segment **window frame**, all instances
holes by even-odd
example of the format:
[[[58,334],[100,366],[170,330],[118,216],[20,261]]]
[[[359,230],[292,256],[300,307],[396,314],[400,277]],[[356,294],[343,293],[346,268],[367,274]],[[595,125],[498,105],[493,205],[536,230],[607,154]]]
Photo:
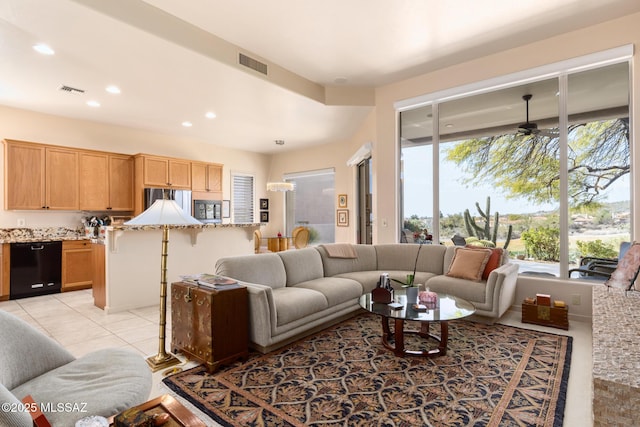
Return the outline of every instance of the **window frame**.
[[[620,47],[503,76],[428,94],[396,102],[394,106],[396,113],[396,124],[400,125],[402,112],[431,105],[432,109],[432,171],[433,193],[432,232],[434,241],[440,241],[439,207],[440,178],[439,174],[440,152],[439,106],[448,101],[470,97],[503,89],[554,78],[558,80],[558,113],[560,136],[560,192],[559,196],[560,244],[560,278],[564,279],[568,278],[569,262],[569,222],[568,187],[567,183],[568,177],[568,119],[567,114],[568,78],[571,74],[625,62],[629,64],[629,92],[633,94],[632,75],[633,45],[626,45]],[[396,175],[398,194],[403,194],[401,174],[402,170],[400,162],[402,157],[401,129],[397,130],[398,139],[396,145]],[[629,138],[631,146],[631,181],[630,202],[631,218],[634,213],[634,204],[633,127],[630,125]],[[402,197],[398,197],[397,213],[398,217],[398,242],[402,233],[404,217]],[[629,118],[632,119],[632,104],[629,100]],[[633,222],[630,222],[630,235],[634,237]]]

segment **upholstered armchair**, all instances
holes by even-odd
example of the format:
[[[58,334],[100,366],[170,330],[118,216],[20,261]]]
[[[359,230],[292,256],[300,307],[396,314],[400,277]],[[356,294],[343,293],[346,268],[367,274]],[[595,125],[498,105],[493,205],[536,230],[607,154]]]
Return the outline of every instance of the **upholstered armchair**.
[[[4,409],[0,412],[0,426],[33,427],[33,422],[29,413],[5,409],[17,408],[24,397],[30,394],[52,426],[73,426],[78,419],[92,415],[110,416],[147,401],[151,388],[151,373],[142,356],[128,350],[115,348],[95,351],[77,359],[55,341],[42,333],[21,319],[0,309],[0,403]]]

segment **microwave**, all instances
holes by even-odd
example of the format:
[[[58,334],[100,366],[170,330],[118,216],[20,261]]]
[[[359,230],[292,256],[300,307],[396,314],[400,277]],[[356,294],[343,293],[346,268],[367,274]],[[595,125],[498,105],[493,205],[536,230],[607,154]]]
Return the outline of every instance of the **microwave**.
[[[198,220],[204,223],[220,223],[222,220],[222,202],[219,200],[193,200],[193,217]]]
[[[144,210],[148,209],[157,199],[165,199],[174,200],[186,214],[191,215],[192,202],[192,192],[188,190],[180,190],[157,188],[144,188]]]

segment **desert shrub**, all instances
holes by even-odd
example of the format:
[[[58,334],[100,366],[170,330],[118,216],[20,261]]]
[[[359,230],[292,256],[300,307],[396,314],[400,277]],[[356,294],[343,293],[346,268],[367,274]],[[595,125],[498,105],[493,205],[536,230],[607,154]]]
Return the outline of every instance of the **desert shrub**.
[[[559,228],[551,227],[539,227],[539,228],[528,230],[522,233],[522,240],[524,241],[526,250],[528,254],[537,260],[550,261],[559,261],[560,250],[559,239],[560,232]]]
[[[604,243],[602,240],[598,239],[594,241],[577,241],[576,243],[580,257],[587,257],[610,258],[617,258],[618,254],[617,250],[615,249],[613,245],[609,243]]]

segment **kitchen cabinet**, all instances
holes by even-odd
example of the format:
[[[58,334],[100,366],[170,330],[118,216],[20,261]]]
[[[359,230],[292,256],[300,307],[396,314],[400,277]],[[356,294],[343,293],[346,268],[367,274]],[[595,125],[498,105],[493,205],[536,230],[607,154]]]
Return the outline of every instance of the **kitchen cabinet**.
[[[78,171],[78,151],[61,147],[46,146],[31,143],[5,140],[5,209],[23,209],[27,210],[44,209],[77,210],[79,206]]]
[[[52,209],[75,210],[79,209],[78,168],[78,150],[50,147],[45,148],[46,159],[45,170],[46,174],[45,183],[45,205],[46,209]]]
[[[9,277],[10,269],[10,243],[4,243],[0,245],[0,301],[4,300],[8,300],[10,295],[10,275]]]
[[[192,162],[191,167],[191,173],[192,191],[197,192],[222,192],[222,174],[223,164]]]
[[[140,171],[142,178],[142,183],[144,187],[153,187],[183,189],[191,190],[191,162],[186,160],[145,155],[137,156],[136,172]],[[141,169],[137,166],[141,164]]]
[[[100,243],[92,243],[93,267],[93,275],[92,292],[94,300],[94,305],[102,309],[104,309],[106,305],[106,290],[105,249],[105,245]]]
[[[94,257],[92,245],[89,240],[76,240],[72,241],[63,241],[62,250],[62,292],[72,290],[91,288],[94,275]]]
[[[134,165],[132,156],[98,152],[80,152],[80,179],[79,186],[80,210],[102,210],[129,211],[133,210],[133,187]]]

